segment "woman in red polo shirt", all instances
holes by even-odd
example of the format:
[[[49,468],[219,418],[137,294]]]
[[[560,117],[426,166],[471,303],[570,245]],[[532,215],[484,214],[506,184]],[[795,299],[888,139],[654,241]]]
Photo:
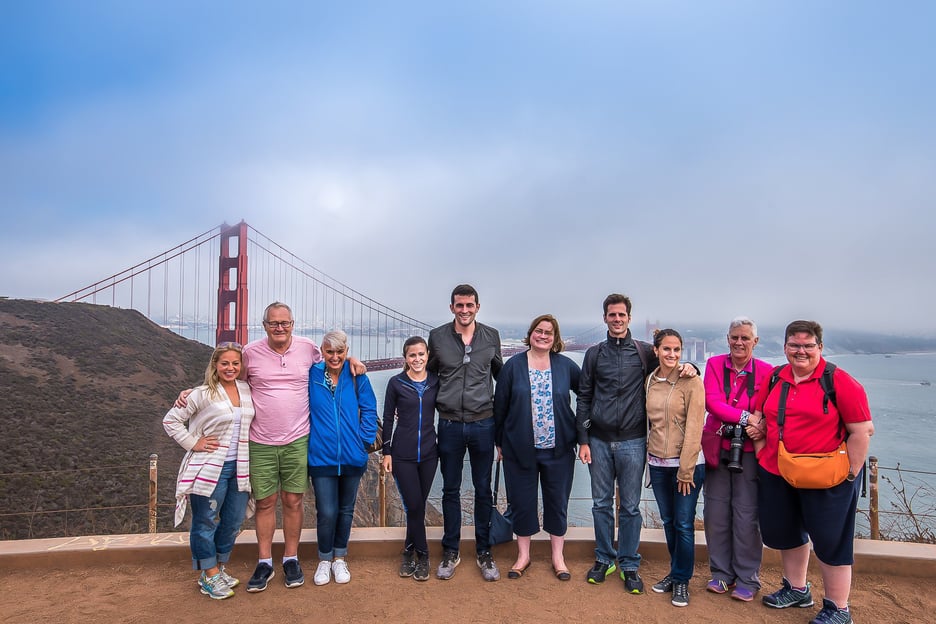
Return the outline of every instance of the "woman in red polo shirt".
[[[777,608],[812,606],[811,584],[806,579],[811,540],[820,565],[825,593],[822,609],[810,624],[851,624],[852,620],[848,607],[853,561],[854,527],[859,485],[856,479],[862,469],[874,429],[866,394],[861,385],[843,370],[836,368],[833,373],[834,400],[830,399],[820,380],[828,364],[822,356],[822,328],[817,322],[800,320],[788,324],[785,333],[785,353],[789,363],[778,370],[777,383],[764,385],[755,397],[756,410],[747,429],[758,453],[759,517],[764,544],[780,551],[784,577],[780,589],[762,599],[767,606]],[[846,437],[850,468],[847,479],[832,487],[824,489],[805,489],[793,487],[780,474],[778,463],[779,429],[777,418],[781,397],[785,393],[783,443],[790,453],[824,453],[836,449]]]

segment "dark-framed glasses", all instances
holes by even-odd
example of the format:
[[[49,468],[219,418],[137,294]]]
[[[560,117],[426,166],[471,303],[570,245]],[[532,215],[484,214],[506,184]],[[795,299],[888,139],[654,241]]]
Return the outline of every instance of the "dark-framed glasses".
[[[270,328],[275,328],[288,329],[294,325],[294,321],[291,320],[287,321],[264,321],[264,325]]]
[[[805,344],[793,343],[789,342],[785,344],[786,348],[792,352],[797,352],[802,350],[808,353],[814,352],[818,347],[818,343],[809,343]]]

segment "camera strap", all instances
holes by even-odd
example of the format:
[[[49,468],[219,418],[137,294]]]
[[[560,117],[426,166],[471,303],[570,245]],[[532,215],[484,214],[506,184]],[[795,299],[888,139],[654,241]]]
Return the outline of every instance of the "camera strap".
[[[746,390],[749,398],[749,403],[754,394],[755,390],[756,364],[752,361],[752,371],[749,373],[743,371],[746,378],[746,384],[741,385],[740,384],[733,400],[730,397],[731,386],[730,379],[730,373],[732,369],[726,365],[723,378],[726,401],[730,403],[733,408],[738,402],[742,393]],[[730,357],[727,361],[726,362],[730,361]]]

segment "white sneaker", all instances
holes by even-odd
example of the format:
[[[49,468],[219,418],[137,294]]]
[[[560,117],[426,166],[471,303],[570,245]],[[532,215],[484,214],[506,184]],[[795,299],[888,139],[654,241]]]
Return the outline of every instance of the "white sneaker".
[[[349,583],[351,579],[351,575],[347,565],[344,559],[335,559],[332,563],[332,570],[336,583],[341,584]]]
[[[331,575],[332,562],[328,561],[320,561],[315,572],[313,579],[314,584],[318,586],[324,585],[330,583]]]

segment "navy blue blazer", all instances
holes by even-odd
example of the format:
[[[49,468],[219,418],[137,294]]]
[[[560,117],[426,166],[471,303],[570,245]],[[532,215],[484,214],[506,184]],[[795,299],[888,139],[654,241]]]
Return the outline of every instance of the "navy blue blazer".
[[[527,355],[523,352],[512,357],[506,361],[498,376],[494,398],[495,444],[501,448],[504,455],[516,461],[524,469],[535,468],[535,453],[532,420],[531,393]],[[559,456],[574,449],[577,439],[575,413],[571,404],[571,392],[578,394],[580,367],[568,357],[555,353],[550,353],[550,360],[556,439],[555,454]]]

